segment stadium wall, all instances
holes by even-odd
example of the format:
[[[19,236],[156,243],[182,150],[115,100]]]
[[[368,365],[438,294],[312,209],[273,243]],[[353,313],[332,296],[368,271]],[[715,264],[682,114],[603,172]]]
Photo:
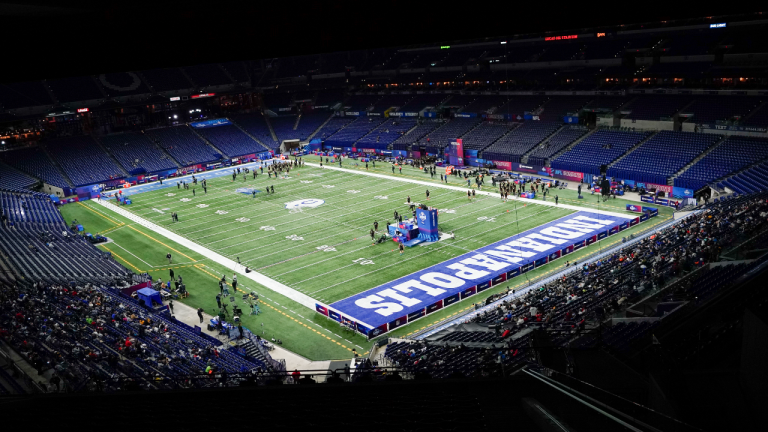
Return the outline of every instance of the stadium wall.
[[[674,121],[653,121],[647,120],[625,119],[620,119],[620,127],[626,127],[638,129],[643,130],[657,130],[674,131]]]

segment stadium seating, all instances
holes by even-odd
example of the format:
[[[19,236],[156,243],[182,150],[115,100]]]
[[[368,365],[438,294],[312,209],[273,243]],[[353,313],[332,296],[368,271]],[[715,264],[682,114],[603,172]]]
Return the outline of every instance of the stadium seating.
[[[221,65],[234,80],[237,83],[248,83],[250,80],[246,64],[243,62],[239,62],[231,62],[221,63]]]
[[[508,96],[496,95],[484,95],[478,97],[472,102],[464,106],[461,110],[461,112],[481,114],[505,104],[508,100]]]
[[[760,161],[768,157],[768,140],[746,137],[730,136],[720,145],[690,167],[674,180],[675,186],[696,190],[715,180]]]
[[[288,116],[281,116],[268,118],[273,130],[278,139],[278,143],[280,143],[284,140],[289,139],[299,138],[297,133],[293,129],[296,124],[298,116],[296,115],[290,115]]]
[[[0,157],[4,162],[13,167],[39,178],[52,185],[59,187],[65,187],[70,186],[69,182],[65,179],[54,165],[43,149],[39,147],[32,148],[24,148],[0,153]]]
[[[210,162],[218,160],[221,156],[217,154],[214,150],[203,141],[187,126],[177,126],[168,128],[150,129],[145,131],[146,136],[168,152],[177,162],[184,166],[200,163]]]
[[[546,100],[546,96],[511,96],[505,103],[497,108],[493,113],[500,114],[506,114],[514,116],[522,116],[527,112],[533,113],[538,108],[542,106]]]
[[[551,162],[553,168],[577,171],[596,175],[600,175],[600,165],[609,164],[625,153],[629,149],[649,136],[651,132],[627,132],[607,130],[599,130],[583,140]]]
[[[625,118],[640,120],[660,120],[660,118],[670,118],[693,100],[693,96],[683,95],[656,95],[652,96],[644,96],[638,97],[624,107],[632,112]]]
[[[743,121],[739,124],[745,126],[768,128],[768,103],[760,107],[754,111]]]
[[[758,165],[751,167],[717,183],[718,187],[727,187],[738,194],[749,194],[768,190],[768,164],[764,162]]]
[[[405,150],[412,144],[418,141],[438,127],[442,125],[442,122],[432,121],[422,121],[416,128],[396,139],[393,144],[393,149],[400,150]]]
[[[0,162],[0,188],[7,189],[26,189],[36,184],[38,180],[10,166]]]
[[[368,135],[358,141],[357,146],[365,148],[387,149],[389,144],[393,143],[397,139],[402,137],[405,133],[416,125],[416,119],[408,118],[393,118],[388,119],[375,129]]]
[[[118,160],[125,170],[130,173],[136,170],[143,170],[148,173],[171,169],[175,169],[177,167],[176,163],[163,152],[148,138],[142,134],[130,133],[109,135],[100,138],[101,142],[114,157]]]
[[[323,139],[323,140],[331,136],[357,119],[358,118],[352,117],[333,117],[318,131],[314,138]]]
[[[272,149],[279,147],[279,143],[275,142],[270,132],[269,127],[263,115],[259,114],[245,114],[233,118],[233,121],[247,132],[258,140],[263,144]]]
[[[299,122],[295,131],[290,131],[288,136],[295,139],[306,140],[324,123],[334,114],[330,111],[322,110],[315,110],[313,111],[301,113]]]
[[[478,125],[482,122],[482,118],[455,118],[445,123],[417,141],[422,145],[433,146],[439,148],[443,148],[453,140],[461,137]]]
[[[519,124],[505,123],[484,122],[462,136],[462,140],[464,149],[472,149],[480,151],[490,145],[513,129]]]
[[[755,108],[759,102],[755,97],[739,96],[731,96],[715,97],[704,96],[695,98],[693,103],[683,111],[694,114],[693,122],[697,123],[715,123],[718,121],[727,121],[731,120],[735,117],[744,117]]]
[[[397,111],[404,112],[419,112],[428,107],[436,107],[449,96],[442,94],[421,94],[417,95],[407,102],[399,107]]]
[[[543,110],[539,114],[540,121],[546,121],[561,122],[564,116],[568,114],[577,113],[588,103],[595,97],[591,96],[553,96],[543,105]]]
[[[667,179],[703,152],[722,138],[721,135],[685,132],[661,131],[644,143],[638,148],[609,168],[607,175],[617,178],[659,184],[667,184]]]
[[[378,101],[383,96],[379,95],[372,95],[359,94],[355,95],[351,95],[344,103],[348,108],[347,110],[351,112],[359,112],[366,111]]]
[[[45,147],[71,180],[75,186],[81,186],[103,182],[112,179],[122,178],[126,175],[115,163],[97,144],[90,136],[75,136],[71,137],[60,138],[46,142]]]
[[[530,150],[562,127],[562,123],[537,121],[528,121],[501,138],[483,151],[483,159],[500,161],[521,162],[521,156]]]
[[[537,146],[528,156],[528,163],[532,165],[545,166],[551,157],[574,142],[588,133],[588,128],[581,126],[575,126],[571,125],[566,127],[546,141]]]
[[[393,94],[389,95],[386,95],[377,100],[372,106],[371,112],[375,113],[379,113],[383,114],[387,110],[392,107],[400,107],[404,105],[413,98],[413,95]]]
[[[91,282],[110,283],[115,278],[130,277],[130,273],[106,254],[98,250],[83,237],[72,234],[60,213],[47,195],[39,193],[25,193],[0,191],[0,199],[2,210],[8,221],[8,226],[0,227],[0,248],[19,276],[24,276],[26,280],[68,284],[72,281],[83,283]]]
[[[287,108],[292,106],[293,98],[293,93],[265,93],[263,98],[265,107],[272,109],[276,111],[282,108]]]
[[[344,128],[340,130],[326,139],[325,143],[330,146],[349,147],[369,133],[384,122],[387,119],[376,117],[359,117]]]
[[[224,125],[208,128],[203,128],[197,129],[198,133],[226,155],[232,157],[258,153],[266,150],[265,148],[246,134],[235,125]]]

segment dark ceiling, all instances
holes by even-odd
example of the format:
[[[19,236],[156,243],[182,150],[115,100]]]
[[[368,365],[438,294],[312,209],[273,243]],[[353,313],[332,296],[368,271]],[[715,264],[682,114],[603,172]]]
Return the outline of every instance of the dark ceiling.
[[[599,26],[648,22],[751,12],[749,5],[703,2],[696,5],[654,1],[641,3],[536,1],[474,2],[470,1],[422,2],[396,0],[348,2],[243,1],[221,0],[207,2],[111,1],[76,0],[72,1],[27,0],[0,2],[3,65],[0,74],[0,82],[7,82],[235,60],[244,60],[338,51],[433,43],[535,32],[573,30]]]

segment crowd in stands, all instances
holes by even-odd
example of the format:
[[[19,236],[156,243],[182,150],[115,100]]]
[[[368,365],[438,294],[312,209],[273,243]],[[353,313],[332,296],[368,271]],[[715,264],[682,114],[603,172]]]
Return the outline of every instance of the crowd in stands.
[[[556,344],[582,346],[593,344],[598,337],[593,333],[581,339],[586,327],[595,328],[616,313],[623,311],[630,301],[676,281],[684,274],[694,274],[696,278],[685,278],[685,284],[676,287],[675,296],[679,300],[701,303],[734,281],[758,263],[729,265],[713,267],[707,265],[718,261],[721,253],[768,227],[768,193],[763,192],[713,204],[611,254],[592,261],[560,263],[574,269],[519,296],[504,291],[487,299],[486,304],[494,304],[471,318],[473,328],[443,331],[425,340],[396,342],[388,346],[385,355],[393,363],[413,372],[424,370],[439,376],[448,376],[456,372],[466,376],[484,376],[501,372],[498,365],[512,366],[525,364],[525,355],[530,345],[528,337],[531,330],[545,329],[556,330],[552,339]],[[620,349],[628,347],[633,340],[647,333],[655,324],[631,323],[602,329],[604,342]],[[660,312],[659,318],[664,319],[664,313]]]

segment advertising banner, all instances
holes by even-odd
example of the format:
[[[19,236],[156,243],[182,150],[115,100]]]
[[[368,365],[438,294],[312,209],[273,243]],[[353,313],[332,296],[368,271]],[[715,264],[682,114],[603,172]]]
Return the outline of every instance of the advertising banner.
[[[497,169],[511,171],[512,169],[512,162],[502,161],[490,161],[495,164]]]
[[[609,216],[586,211],[580,211],[519,234],[385,284],[334,303],[330,306],[343,314],[356,317],[374,326],[389,323],[393,317],[406,315],[426,307],[428,313],[443,307],[442,300],[477,286],[477,293],[490,286],[492,279],[517,269],[522,273],[533,268],[535,261],[542,265],[548,261],[550,254],[557,253],[569,245],[583,244],[585,240],[595,242],[598,232],[609,230],[618,232],[620,224],[629,221],[632,217],[615,215]]]
[[[198,122],[190,123],[190,126],[194,128],[207,128],[221,126],[226,125],[230,125],[232,124],[229,120],[225,119],[215,119],[213,120],[209,120]]]
[[[685,188],[679,187],[673,187],[672,194],[672,196],[679,198],[693,198],[694,196],[694,192],[696,192],[692,189]]]

